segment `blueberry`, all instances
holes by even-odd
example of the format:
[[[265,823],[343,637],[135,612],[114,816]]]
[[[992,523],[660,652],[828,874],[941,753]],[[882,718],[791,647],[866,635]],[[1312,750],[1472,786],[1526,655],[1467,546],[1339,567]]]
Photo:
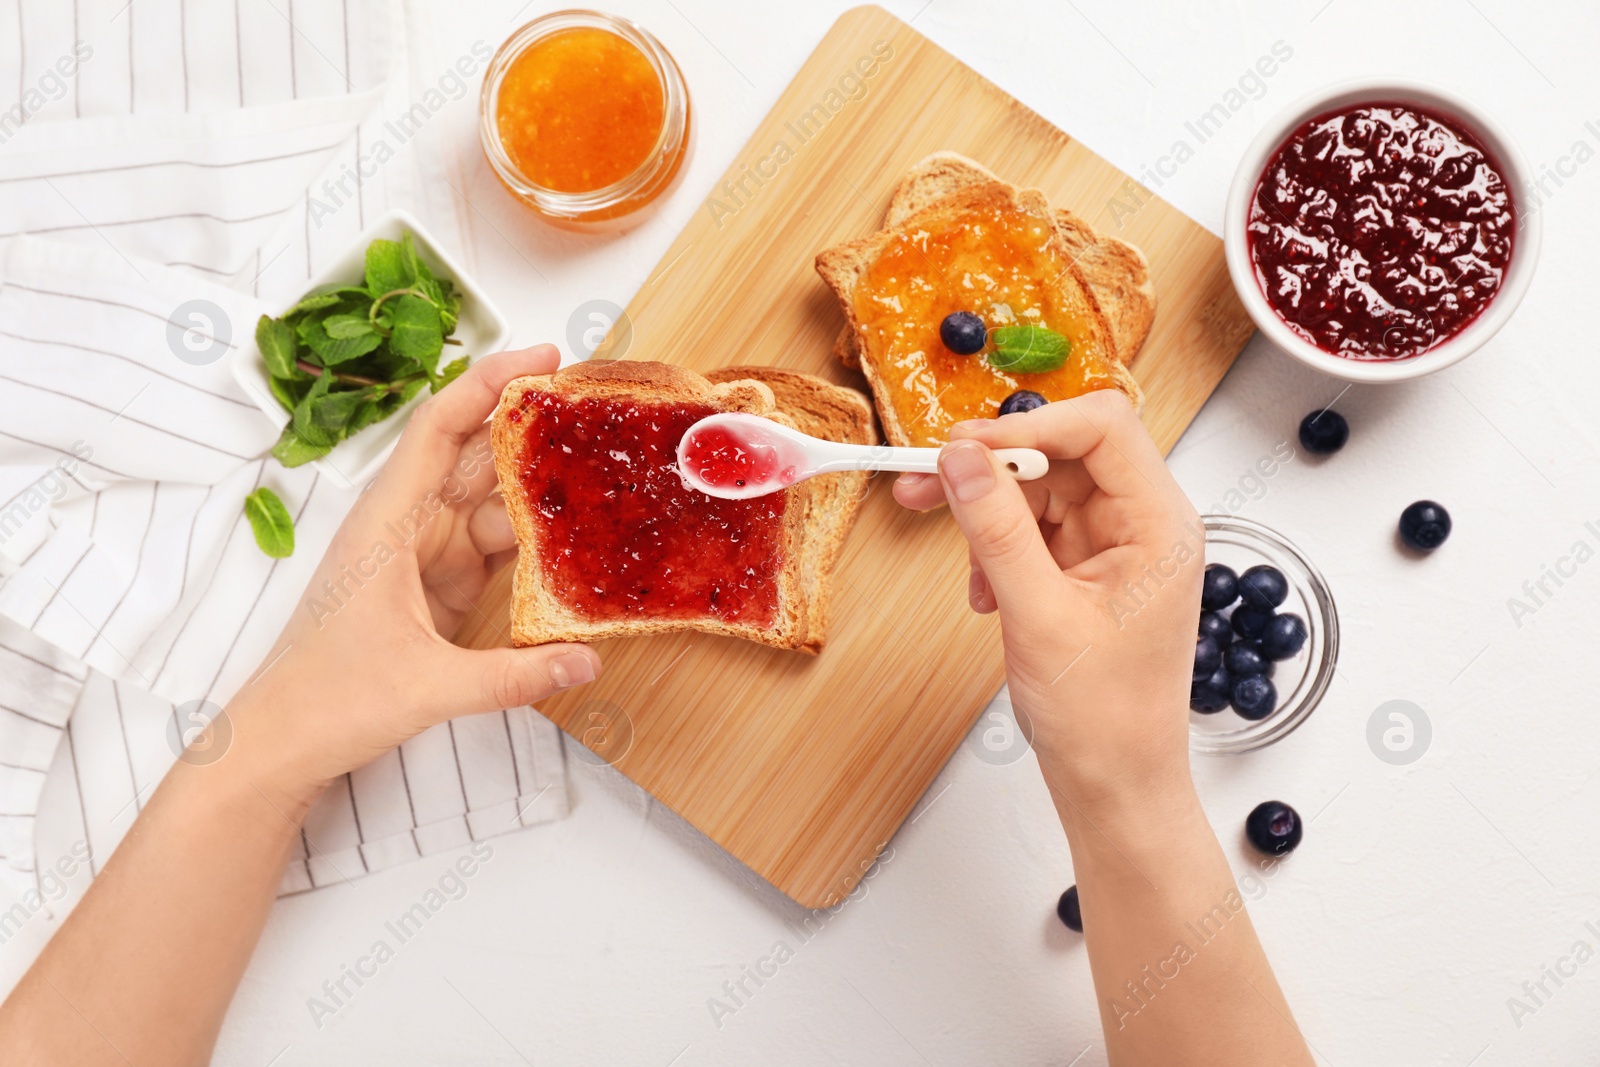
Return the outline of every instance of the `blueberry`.
[[[1077,932],[1082,933],[1083,927],[1078,889],[1074,884],[1060,896],[1056,910],[1059,918],[1064,925]]]
[[[1192,681],[1190,706],[1193,711],[1204,714],[1219,712],[1231,703],[1234,678],[1225,667],[1220,667],[1208,677]]]
[[[1204,678],[1215,672],[1222,662],[1223,652],[1222,648],[1215,639],[1203,635],[1196,638],[1193,672],[1193,678]]]
[[[1273,615],[1272,609],[1258,607],[1247,604],[1242,604],[1232,612],[1230,626],[1240,638],[1254,639],[1260,636]]]
[[[1235,682],[1232,694],[1232,705],[1236,713],[1243,718],[1254,721],[1267,718],[1276,710],[1277,694],[1272,682],[1263,675],[1257,674],[1240,678]]]
[[[1232,569],[1220,564],[1210,564],[1205,568],[1202,591],[1201,604],[1204,609],[1210,611],[1218,611],[1234,603],[1238,598],[1238,577]]]
[[[1262,652],[1271,660],[1284,660],[1297,654],[1304,645],[1308,635],[1306,624],[1299,616],[1291,613],[1275,615],[1269,619],[1259,639]]]
[[[1029,390],[1019,390],[1006,397],[1000,404],[999,415],[1030,411],[1043,406],[1047,403],[1046,399],[1039,393]]]
[[[1245,826],[1247,838],[1256,849],[1269,856],[1285,856],[1296,848],[1302,839],[1303,827],[1298,813],[1290,806],[1280,801],[1267,801],[1257,806],[1247,818]]]
[[[1408,547],[1420,551],[1431,551],[1443,543],[1448,537],[1452,528],[1452,521],[1446,509],[1433,501],[1423,500],[1411,504],[1403,511],[1399,521],[1399,532],[1403,541]]]
[[[1287,581],[1280,571],[1268,565],[1257,565],[1246,570],[1239,578],[1239,595],[1246,604],[1264,608],[1275,608],[1286,600],[1289,591]]]
[[[1233,641],[1234,635],[1229,620],[1215,611],[1206,611],[1201,614],[1199,621],[1198,632],[1201,636],[1208,636],[1215,640],[1219,646],[1225,647]]]
[[[982,350],[986,344],[987,332],[984,322],[978,315],[968,311],[957,311],[946,316],[940,324],[940,337],[946,348],[957,355],[972,355]]]
[[[1301,444],[1308,451],[1315,454],[1329,454],[1339,451],[1347,443],[1350,428],[1344,417],[1332,409],[1323,409],[1306,415],[1300,423],[1298,433]]]
[[[1272,671],[1272,662],[1264,653],[1258,643],[1251,641],[1240,641],[1228,646],[1222,657],[1224,667],[1236,677],[1242,677],[1258,675],[1270,675]]]

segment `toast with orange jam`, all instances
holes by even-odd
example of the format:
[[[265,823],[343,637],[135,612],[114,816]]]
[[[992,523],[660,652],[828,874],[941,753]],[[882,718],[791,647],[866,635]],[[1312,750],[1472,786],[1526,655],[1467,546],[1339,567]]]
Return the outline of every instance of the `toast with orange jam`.
[[[1119,388],[1138,406],[1143,395],[1128,369],[1154,318],[1154,295],[1143,255],[1131,245],[1098,234],[1069,211],[1052,209],[1040,191],[1012,187],[975,162],[951,153],[938,153],[920,162],[895,189],[882,231],[824,250],[815,260],[818,272],[837,297],[848,321],[834,350],[847,365],[859,365],[871,388],[887,440],[894,445],[932,446],[944,442],[954,421],[995,416],[1008,395],[1027,389],[1053,402],[1102,388]],[[992,349],[965,356],[947,349],[940,338],[940,322],[957,310],[977,314],[987,328],[1036,326],[1065,339],[1066,356],[1059,366],[1027,374],[1011,368]]]

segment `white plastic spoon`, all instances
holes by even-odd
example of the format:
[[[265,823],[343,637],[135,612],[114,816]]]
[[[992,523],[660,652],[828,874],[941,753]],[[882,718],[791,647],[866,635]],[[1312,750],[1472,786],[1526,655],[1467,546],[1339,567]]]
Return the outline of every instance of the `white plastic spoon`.
[[[833,442],[811,437],[763,417],[742,413],[724,413],[701,419],[686,431],[677,448],[678,469],[687,486],[721,499],[746,499],[767,495],[819,474],[855,470],[937,473],[939,449],[858,445]],[[1037,479],[1049,471],[1049,461],[1041,451],[1024,448],[995,449],[996,456],[1019,482]]]

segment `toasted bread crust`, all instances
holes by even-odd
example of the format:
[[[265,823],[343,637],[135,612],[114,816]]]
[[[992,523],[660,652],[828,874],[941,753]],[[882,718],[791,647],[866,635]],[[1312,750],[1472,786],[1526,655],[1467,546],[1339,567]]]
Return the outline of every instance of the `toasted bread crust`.
[[[804,494],[789,492],[783,518],[782,557],[777,575],[778,609],[774,624],[767,628],[715,618],[592,620],[581,617],[554,595],[545,581],[538,524],[531,503],[520,490],[525,434],[508,416],[529,392],[555,394],[569,400],[596,398],[628,398],[660,403],[707,404],[719,410],[775,415],[773,391],[761,382],[741,379],[715,383],[684,367],[645,361],[592,361],[570,366],[547,375],[517,378],[506,386],[492,420],[491,437],[499,480],[519,546],[513,586],[511,639],[518,646],[693,630],[734,636],[785,649],[804,649],[811,639],[810,598],[802,580],[807,566],[803,542],[808,502]]]
[[[1111,368],[1116,385],[1140,405],[1143,396],[1131,374],[1125,372],[1146,337],[1154,317],[1155,297],[1144,255],[1132,245],[1099,234],[1065,208],[1051,210],[1037,190],[1022,190],[1005,182],[979,163],[953,152],[935,152],[909,170],[893,192],[882,232],[828,249],[817,256],[817,270],[839,297],[848,320],[835,341],[833,352],[846,366],[863,370],[870,382],[881,377],[872,366],[862,366],[859,335],[851,298],[856,281],[875,256],[884,235],[928,211],[928,220],[958,204],[1005,196],[1025,209],[1050,214],[1061,250],[1070,258],[1072,279],[1084,290],[1106,328],[1108,350],[1120,366]],[[898,424],[880,384],[874,383],[874,392],[890,443],[907,445],[911,439]]]
[[[832,575],[870,484],[870,473],[851,471],[814,477],[791,490],[806,496],[805,535],[803,541],[803,584],[809,592],[808,632],[802,651],[819,652],[827,635],[832,599]],[[773,391],[779,413],[786,414],[802,433],[828,440],[860,444],[878,444],[871,403],[857,390],[834,384],[815,376],[779,368],[736,366],[711,371],[706,378],[717,383],[752,380],[764,383]]]

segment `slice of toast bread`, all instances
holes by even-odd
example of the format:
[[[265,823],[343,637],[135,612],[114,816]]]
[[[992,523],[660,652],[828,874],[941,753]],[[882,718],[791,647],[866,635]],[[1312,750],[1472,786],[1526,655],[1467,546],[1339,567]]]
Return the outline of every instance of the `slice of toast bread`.
[[[1048,220],[1052,262],[1061,264],[1058,276],[1049,283],[1055,298],[1077,310],[1094,364],[1094,387],[1116,387],[1140,405],[1143,396],[1127,367],[1148,332],[1154,313],[1154,296],[1143,255],[1129,244],[1099,235],[1069,211],[1051,209],[1040,192],[1011,186],[978,164],[954,153],[936,153],[916,165],[895,189],[882,231],[825,250],[817,256],[817,271],[839,299],[847,320],[834,349],[845,364],[861,368],[871,386],[886,436],[892,445],[935,444],[943,439],[941,420],[930,410],[926,425],[915,425],[895,410],[896,391],[913,378],[905,363],[862,358],[867,331],[856,313],[855,292],[875,260],[898,239],[927,241],[927,235],[955,225],[969,212],[996,211]],[[924,380],[919,386],[931,408],[941,395]],[[935,284],[955,284],[941,277]]]
[[[832,574],[869,487],[869,472],[849,471],[813,477],[790,490],[803,495],[806,507],[802,556],[803,587],[809,589],[807,635],[802,651],[820,652],[827,632],[832,600]],[[799,431],[826,440],[868,445],[878,443],[870,401],[859,391],[809,374],[772,367],[736,366],[709,371],[706,378],[717,384],[751,379],[767,385],[773,393],[778,411],[787,415]]]
[[[803,649],[813,642],[806,537],[809,496],[790,490],[749,501],[715,501],[683,486],[675,465],[676,442],[691,422],[716,410],[777,416],[772,387],[743,378],[716,383],[677,365],[630,360],[582,362],[546,375],[517,378],[506,386],[492,420],[491,437],[500,483],[519,546],[513,585],[511,638],[515,646],[694,630],[739,637],[782,649]],[[618,434],[631,426],[658,431],[654,450],[634,440],[627,452]],[[652,554],[675,538],[684,543],[670,555]],[[696,569],[666,564],[693,559]],[[672,598],[669,610],[661,607],[663,595]],[[652,559],[665,564],[651,572]]]
[[[1099,233],[1071,211],[1058,207],[1053,214],[1057,232],[1075,258],[1089,287],[1110,325],[1118,359],[1126,365],[1132,362],[1149,331],[1155,314],[1155,293],[1144,254],[1135,246]],[[955,152],[937,152],[923,159],[909,171],[893,191],[884,219],[885,228],[900,225],[911,215],[969,187],[1002,180],[981,164]],[[847,324],[840,332],[834,352],[849,366],[857,367],[859,356],[855,348],[855,332]]]

